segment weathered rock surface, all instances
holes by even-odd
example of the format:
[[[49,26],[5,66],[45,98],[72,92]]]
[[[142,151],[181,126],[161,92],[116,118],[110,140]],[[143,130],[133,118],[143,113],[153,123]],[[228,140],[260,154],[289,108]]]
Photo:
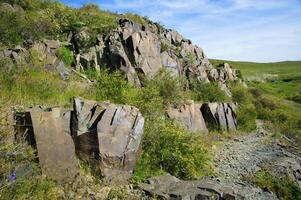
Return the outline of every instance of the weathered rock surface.
[[[66,110],[62,108],[55,108],[45,109],[41,107],[36,107],[31,109],[24,113],[19,113],[15,114],[17,133],[28,135],[28,141],[37,147],[40,164],[45,174],[54,179],[60,182],[65,182],[72,181],[77,173],[78,167],[75,157],[75,153],[82,158],[87,160],[92,159],[98,162],[102,173],[104,177],[111,181],[122,182],[127,181],[130,177],[135,167],[141,145],[141,141],[144,129],[144,119],[138,109],[134,107],[125,105],[117,105],[109,103],[100,103],[79,98],[75,98],[73,110]]]
[[[179,107],[169,107],[167,112],[169,117],[179,122],[185,127],[189,130],[193,132],[202,132],[207,133],[208,131],[202,114],[201,109],[202,104],[197,104],[192,102],[191,104],[186,104],[182,105]]]
[[[205,82],[217,81],[222,90],[229,96],[232,96],[227,84],[226,80],[233,81],[237,80],[238,71],[233,69],[227,63],[217,68],[213,67],[210,63],[204,52],[200,47],[193,45],[191,41],[186,39],[174,30],[164,29],[160,28],[157,24],[149,22],[147,25],[141,25],[126,19],[120,19],[118,28],[110,32],[108,36],[98,37],[98,44],[86,50],[83,44],[89,37],[88,31],[84,28],[77,33],[74,33],[72,42],[77,56],[77,63],[78,69],[95,68],[98,70],[100,66],[106,66],[111,69],[121,69],[126,75],[128,80],[138,86],[142,85],[138,74],[143,74],[148,78],[152,78],[160,69],[164,68],[171,72],[172,75],[184,77],[190,79],[196,79]]]
[[[78,165],[77,161],[75,157],[75,147],[72,138],[70,134],[70,111],[65,112],[59,108],[55,108],[48,112],[35,112],[37,111],[30,112],[31,115],[34,132],[38,152],[39,162],[42,168],[43,173],[56,180],[60,182],[69,182],[74,179],[78,172]]]
[[[46,40],[45,38],[45,40],[31,44],[29,48],[24,48],[19,46],[9,49],[4,50],[0,52],[0,59],[7,58],[12,59],[13,62],[20,66],[24,65],[25,64],[29,64],[30,60],[30,51],[33,50],[38,54],[38,58],[43,64],[46,70],[55,72],[59,73],[62,79],[64,80],[68,79],[69,76],[71,72],[71,70],[65,67],[64,63],[57,57],[56,53],[58,48],[61,47],[61,43],[59,41],[55,40]]]
[[[225,130],[235,130],[237,125],[236,118],[236,111],[235,113],[236,108],[236,104],[232,103],[207,103],[202,105],[201,110],[202,113],[206,123],[208,127]]]
[[[36,145],[40,166],[41,164],[42,172],[49,177],[61,183],[72,182],[79,171],[78,163],[75,156],[75,147],[70,131],[70,118],[71,114],[70,110],[65,110],[61,108],[54,108],[46,111],[41,108],[37,107],[29,110],[25,113],[25,117],[22,121],[18,120],[17,126],[21,126],[23,122],[28,128],[26,134],[30,136],[31,143]]]
[[[144,119],[138,109],[134,107],[104,103],[99,103],[85,100],[77,97],[74,102],[75,112],[74,124],[77,131],[75,137],[78,145],[78,151],[87,154],[93,153],[100,156],[101,170],[104,176],[110,180],[120,181],[127,180],[131,175],[134,169],[138,155],[144,127]],[[94,140],[99,142],[92,141]]]
[[[242,182],[223,181],[216,178],[205,178],[200,180],[194,181],[182,181],[168,174],[163,176],[154,177],[149,179],[147,184],[143,183],[139,185],[140,188],[150,195],[165,199],[188,199],[192,200],[205,199],[212,199],[217,200],[221,199],[230,200],[240,199],[253,200],[269,200],[276,199],[272,194],[262,191],[261,189]]]

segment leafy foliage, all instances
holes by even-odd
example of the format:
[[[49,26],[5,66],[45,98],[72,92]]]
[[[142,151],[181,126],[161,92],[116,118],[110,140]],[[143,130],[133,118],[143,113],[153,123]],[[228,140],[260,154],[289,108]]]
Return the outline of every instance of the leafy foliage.
[[[223,91],[219,88],[217,83],[213,82],[214,83],[204,83],[197,81],[192,81],[191,85],[192,97],[195,101],[206,102],[224,102],[228,99],[227,98],[224,91]]]
[[[74,58],[72,51],[65,47],[62,47],[57,50],[57,54],[58,58],[62,60],[66,66],[71,66],[72,63]]]
[[[232,83],[231,86],[232,98],[234,102],[238,103],[237,118],[238,129],[242,130],[243,131],[251,131],[255,129],[256,125],[255,121],[257,117],[257,114],[255,106],[253,103],[252,98],[253,100],[251,93],[245,88],[240,84],[236,83]]]
[[[0,70],[0,88],[1,100],[3,97],[7,101],[14,102],[14,104],[20,104],[26,106],[26,105],[43,104],[51,103],[52,104],[69,104],[73,96],[84,95],[89,96],[89,88],[85,89],[81,89],[75,88],[71,86],[70,82],[65,82],[61,80],[59,76],[55,73],[49,72],[44,69],[43,65],[40,61],[38,52],[34,51],[30,51],[30,64],[25,64],[21,67],[22,66],[18,67],[9,62],[9,60],[1,60],[2,64]]]
[[[255,184],[262,188],[266,189],[273,192],[277,195],[278,198],[285,200],[294,200],[301,199],[301,190],[299,186],[295,183],[288,177],[277,177],[273,176],[268,172],[264,170],[265,171],[260,171],[255,174],[255,176],[250,178],[251,181]]]
[[[183,128],[169,120],[151,122],[146,124],[143,145],[143,151],[137,167],[135,173],[133,180],[137,181],[145,179],[153,175],[157,175],[166,172],[183,179],[195,179],[201,176],[209,174],[210,170],[209,163],[210,158],[208,152],[202,144],[202,140],[195,134],[190,133]]]

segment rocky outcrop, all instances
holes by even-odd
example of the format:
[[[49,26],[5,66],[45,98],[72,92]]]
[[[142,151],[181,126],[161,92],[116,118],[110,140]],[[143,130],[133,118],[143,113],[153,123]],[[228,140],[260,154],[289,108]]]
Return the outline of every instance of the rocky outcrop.
[[[109,103],[100,103],[79,98],[74,98],[74,109],[53,108],[45,109],[39,107],[33,108],[24,113],[16,113],[15,117],[16,121],[16,129],[19,134],[29,135],[28,139],[32,145],[36,146],[38,151],[39,161],[44,174],[60,182],[68,182],[73,180],[78,170],[78,165],[75,158],[75,154],[84,159],[97,161],[104,177],[110,181],[123,182],[129,179],[135,167],[141,145],[141,141],[144,129],[144,119],[138,109],[134,107],[125,105],[117,105]]]
[[[192,102],[189,104],[185,104],[178,107],[177,106],[173,107],[169,107],[167,111],[168,115],[171,119],[174,119],[180,123],[189,130],[193,132],[200,132],[207,133],[208,131],[202,114],[201,109],[202,104],[197,104]]]
[[[232,103],[207,103],[202,105],[201,110],[202,113],[206,123],[208,127],[210,127],[214,129],[231,130],[235,130],[237,125],[236,116],[236,104]]]
[[[134,107],[104,103],[100,103],[84,100],[80,98],[76,98],[74,101],[75,115],[73,124],[75,128],[76,132],[74,136],[76,139],[78,146],[78,151],[87,154],[95,153],[100,156],[101,170],[104,176],[110,180],[120,181],[129,179],[134,169],[138,155],[144,127],[144,119],[138,109]],[[98,142],[92,141],[96,139]]]
[[[271,194],[260,189],[245,183],[241,182],[237,182],[223,181],[216,178],[204,178],[200,180],[194,181],[182,181],[168,174],[161,176],[150,178],[146,184],[144,183],[139,184],[139,187],[143,190],[148,194],[152,196],[157,197],[164,199],[189,199],[193,200],[204,199],[210,199],[217,200],[221,199],[230,200],[237,200],[241,199],[252,200],[267,200],[278,199]]]
[[[59,47],[61,47],[61,43],[59,41],[55,40],[46,40],[45,38],[45,40],[31,44],[29,44],[29,47],[25,48],[19,46],[1,51],[0,54],[0,59],[6,58],[11,59],[16,65],[21,66],[28,64],[30,65],[31,63],[30,57],[33,56],[32,53],[36,53],[38,55],[33,55],[38,57],[39,61],[42,62],[42,63],[46,70],[54,72],[57,72],[61,77],[64,80],[68,79],[69,75],[70,75],[71,71],[69,68],[65,67],[64,62],[58,58],[56,54]]]
[[[159,25],[150,22],[146,25],[141,25],[126,19],[119,20],[119,27],[106,36],[97,38],[97,45],[86,50],[83,44],[89,37],[86,28],[74,34],[72,42],[76,52],[78,53],[77,58],[77,65],[79,69],[94,67],[98,70],[100,66],[106,66],[112,69],[121,69],[126,75],[128,80],[138,86],[141,86],[140,73],[151,79],[160,69],[164,68],[172,73],[172,75],[184,77],[188,79],[194,79],[208,83],[216,80],[223,91],[224,90],[229,97],[231,93],[227,85],[226,81],[232,81],[237,80],[237,71],[231,68],[229,64],[225,63],[224,65],[217,68],[213,67],[210,63],[204,52],[200,47],[193,45],[191,41],[186,39],[174,30],[164,29],[160,28]]]
[[[173,119],[178,122],[190,131],[195,132],[200,132],[207,133],[209,129],[216,129],[220,130],[231,131],[236,130],[237,125],[236,116],[236,104],[232,103],[204,103],[206,104],[195,103],[191,100],[190,102],[182,105],[175,106],[169,106],[167,109],[167,114],[169,118]]]

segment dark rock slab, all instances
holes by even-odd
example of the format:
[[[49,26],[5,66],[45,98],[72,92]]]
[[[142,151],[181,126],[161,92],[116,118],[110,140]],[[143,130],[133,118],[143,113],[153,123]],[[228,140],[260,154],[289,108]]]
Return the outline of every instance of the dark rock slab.
[[[236,120],[236,105],[233,103],[219,103],[213,102],[215,103],[207,103],[202,105],[201,110],[203,116],[208,128],[215,129],[230,130],[228,131],[235,130],[236,130],[237,123]]]
[[[138,109],[131,106],[111,104],[112,103],[100,103],[93,101],[85,100],[81,98],[75,98],[74,103],[74,108],[75,112],[72,122],[74,128],[73,132],[77,147],[79,153],[89,157],[99,156],[101,170],[103,175],[109,180],[124,181],[130,177],[134,169],[140,148],[144,125],[144,119]]]
[[[70,111],[65,111],[60,108],[55,108],[48,112],[30,111],[36,144],[37,146],[39,161],[43,173],[59,182],[64,183],[73,181],[75,177],[78,173],[78,165],[77,161],[75,157],[75,148],[74,143],[70,134]]]

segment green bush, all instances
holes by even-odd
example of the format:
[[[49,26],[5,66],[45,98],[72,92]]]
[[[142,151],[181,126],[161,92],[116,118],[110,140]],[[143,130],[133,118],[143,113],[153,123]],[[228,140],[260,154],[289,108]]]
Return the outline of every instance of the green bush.
[[[71,66],[72,63],[74,58],[72,51],[65,47],[61,47],[57,50],[57,54],[58,58],[62,60],[66,66]]]
[[[239,105],[237,112],[237,118],[238,130],[245,131],[251,131],[255,129],[256,129],[256,122],[257,114],[255,106],[252,104],[247,104],[245,105]]]
[[[214,82],[210,83],[205,83],[197,81],[192,81],[191,86],[192,96],[193,100],[197,101],[206,102],[223,102],[227,101],[227,98],[224,91],[223,91],[219,88],[217,83]]]
[[[251,182],[266,190],[274,192],[277,196],[279,198],[285,200],[300,200],[301,198],[301,188],[288,177],[280,177],[272,176],[269,172],[265,171],[260,171],[255,174],[255,176],[250,178]]]
[[[135,104],[135,98],[136,100],[138,94],[138,90],[126,80],[124,75],[119,71],[115,71],[110,73],[106,70],[102,70],[99,74],[98,78],[97,79],[98,81],[95,87],[96,93],[96,100],[101,101],[108,101],[108,100],[114,103],[124,104],[128,104],[132,105]]]
[[[62,81],[60,77],[57,73],[49,72],[44,69],[43,63],[40,62],[38,52],[30,51],[29,64],[25,64],[21,67],[9,64],[2,65],[0,68],[0,96],[8,101],[14,104],[20,104],[26,106],[31,106],[37,104],[50,104],[54,105],[56,104],[63,105],[71,103],[72,96],[83,96],[88,98],[91,97],[89,88],[75,88],[68,83],[70,82]],[[0,61],[4,63],[4,60]]]
[[[24,28],[23,21],[24,21],[21,15],[15,12],[10,11],[5,8],[0,7],[0,44],[7,45],[14,45],[19,44],[21,43],[23,39],[22,34],[23,26]]]
[[[288,99],[300,104],[301,104],[301,94],[298,94],[298,95],[288,98]]]
[[[232,94],[232,97],[233,101],[239,104],[243,105],[252,103],[252,97],[249,91],[240,84],[238,83],[233,82],[230,86]]]
[[[187,94],[184,91],[184,87],[181,79],[176,77],[172,76],[170,72],[164,69],[161,69],[156,75],[153,80],[149,81],[146,85],[153,85],[153,86],[158,88],[160,95],[163,99],[165,105],[170,104],[179,104],[184,102],[185,98],[187,98]]]
[[[59,194],[56,187],[57,187],[56,183],[52,181],[47,179],[43,179],[35,177],[24,177],[22,178],[17,178],[15,182],[14,182],[10,185],[4,188],[0,193],[0,199],[33,199],[42,200],[47,199],[51,200],[60,199]]]
[[[209,163],[210,158],[199,136],[189,132],[183,128],[169,120],[160,120],[156,121],[152,121],[147,123],[145,127],[145,133],[143,143],[143,150],[134,175],[133,180],[136,181],[144,180],[151,176],[167,172],[181,179],[195,179],[210,173]]]
[[[146,25],[148,23],[148,19],[146,17],[142,17],[136,14],[128,13],[125,14],[121,17],[129,19],[137,23],[142,25]]]

